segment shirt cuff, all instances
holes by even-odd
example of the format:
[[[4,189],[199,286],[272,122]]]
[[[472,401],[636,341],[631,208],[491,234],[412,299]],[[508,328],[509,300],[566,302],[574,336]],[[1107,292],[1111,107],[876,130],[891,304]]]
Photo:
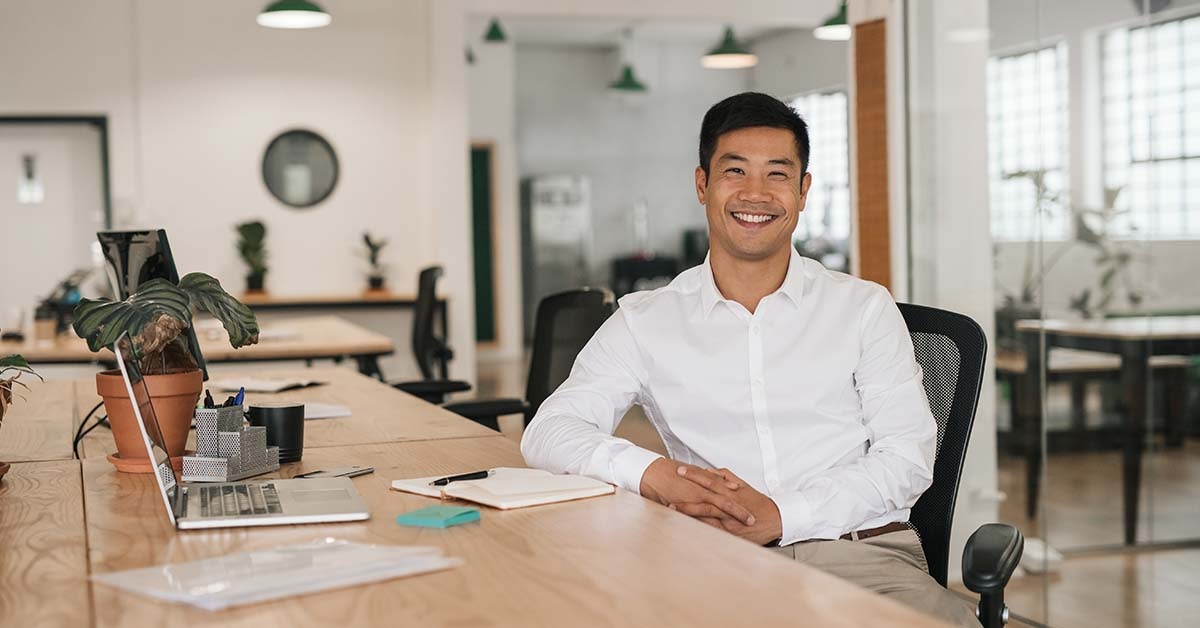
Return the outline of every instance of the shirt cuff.
[[[651,451],[635,446],[631,446],[614,457],[611,462],[612,476],[620,487],[640,495],[640,485],[643,474],[650,464],[663,456]]]
[[[838,539],[843,532],[833,527],[822,526],[816,519],[812,508],[802,491],[796,491],[770,497],[775,503],[780,513],[782,532],[778,545],[785,546],[801,541],[813,539]]]

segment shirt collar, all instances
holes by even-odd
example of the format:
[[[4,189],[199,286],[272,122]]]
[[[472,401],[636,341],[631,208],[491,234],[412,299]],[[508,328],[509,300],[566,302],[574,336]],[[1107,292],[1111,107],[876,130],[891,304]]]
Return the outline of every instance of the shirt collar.
[[[788,269],[782,284],[776,292],[784,294],[797,308],[801,304],[804,289],[804,279],[807,272],[805,261],[792,246]],[[717,303],[727,301],[716,286],[710,262],[710,256],[706,256],[702,265],[700,295],[700,302],[702,317],[707,318]]]

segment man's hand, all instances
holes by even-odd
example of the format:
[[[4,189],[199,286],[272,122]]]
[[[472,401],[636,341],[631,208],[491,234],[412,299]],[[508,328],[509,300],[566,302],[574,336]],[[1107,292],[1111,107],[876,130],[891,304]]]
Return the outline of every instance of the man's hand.
[[[733,496],[743,489],[740,482],[727,480],[698,467],[685,465],[693,477],[682,476],[677,470],[681,468],[681,463],[663,458],[653,461],[643,474],[640,485],[641,495],[665,505],[678,509],[680,504],[686,504],[696,510],[703,510],[709,517],[727,520],[730,525],[753,526],[756,522],[755,516]],[[706,475],[707,486],[695,481],[701,474]],[[724,492],[718,492],[711,487],[719,487]]]
[[[757,491],[727,469],[706,470],[690,465],[673,463],[679,476],[708,491],[735,500],[752,514],[753,521],[731,519],[705,502],[675,502],[671,504],[674,509],[760,545],[766,544],[780,538],[782,534],[781,515],[775,502],[767,496]]]

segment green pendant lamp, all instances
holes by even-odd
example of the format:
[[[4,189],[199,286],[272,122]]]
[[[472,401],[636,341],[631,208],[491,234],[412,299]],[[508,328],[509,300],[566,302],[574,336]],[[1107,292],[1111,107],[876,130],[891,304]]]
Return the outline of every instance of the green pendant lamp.
[[[268,5],[256,18],[257,23],[263,27],[286,29],[304,29],[324,27],[331,23],[333,17],[315,3],[304,0],[279,0]]]
[[[754,67],[757,63],[757,56],[750,52],[737,41],[731,26],[726,26],[721,43],[706,54],[701,61],[703,67],[713,69],[736,69]]]
[[[851,35],[851,30],[848,24],[847,13],[847,3],[843,0],[840,5],[838,12],[824,22],[822,26],[816,28],[813,32],[814,36],[819,39],[826,40],[845,41],[850,39]]]
[[[497,18],[493,18],[491,21],[484,37],[484,42],[495,43],[504,43],[506,40],[506,36]]]
[[[619,79],[609,85],[609,90],[618,93],[641,93],[647,91],[647,86],[635,77],[633,68],[631,64],[625,64],[623,68]]]

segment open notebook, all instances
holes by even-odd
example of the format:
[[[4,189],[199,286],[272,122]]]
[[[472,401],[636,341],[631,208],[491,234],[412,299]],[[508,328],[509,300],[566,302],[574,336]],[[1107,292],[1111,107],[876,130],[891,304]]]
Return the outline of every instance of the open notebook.
[[[557,475],[542,470],[519,468],[495,468],[491,476],[485,479],[453,482],[445,486],[432,486],[431,482],[442,476],[392,481],[392,489],[432,497],[461,499],[501,509],[514,509],[610,494],[616,491],[612,485],[589,478],[575,475]]]

